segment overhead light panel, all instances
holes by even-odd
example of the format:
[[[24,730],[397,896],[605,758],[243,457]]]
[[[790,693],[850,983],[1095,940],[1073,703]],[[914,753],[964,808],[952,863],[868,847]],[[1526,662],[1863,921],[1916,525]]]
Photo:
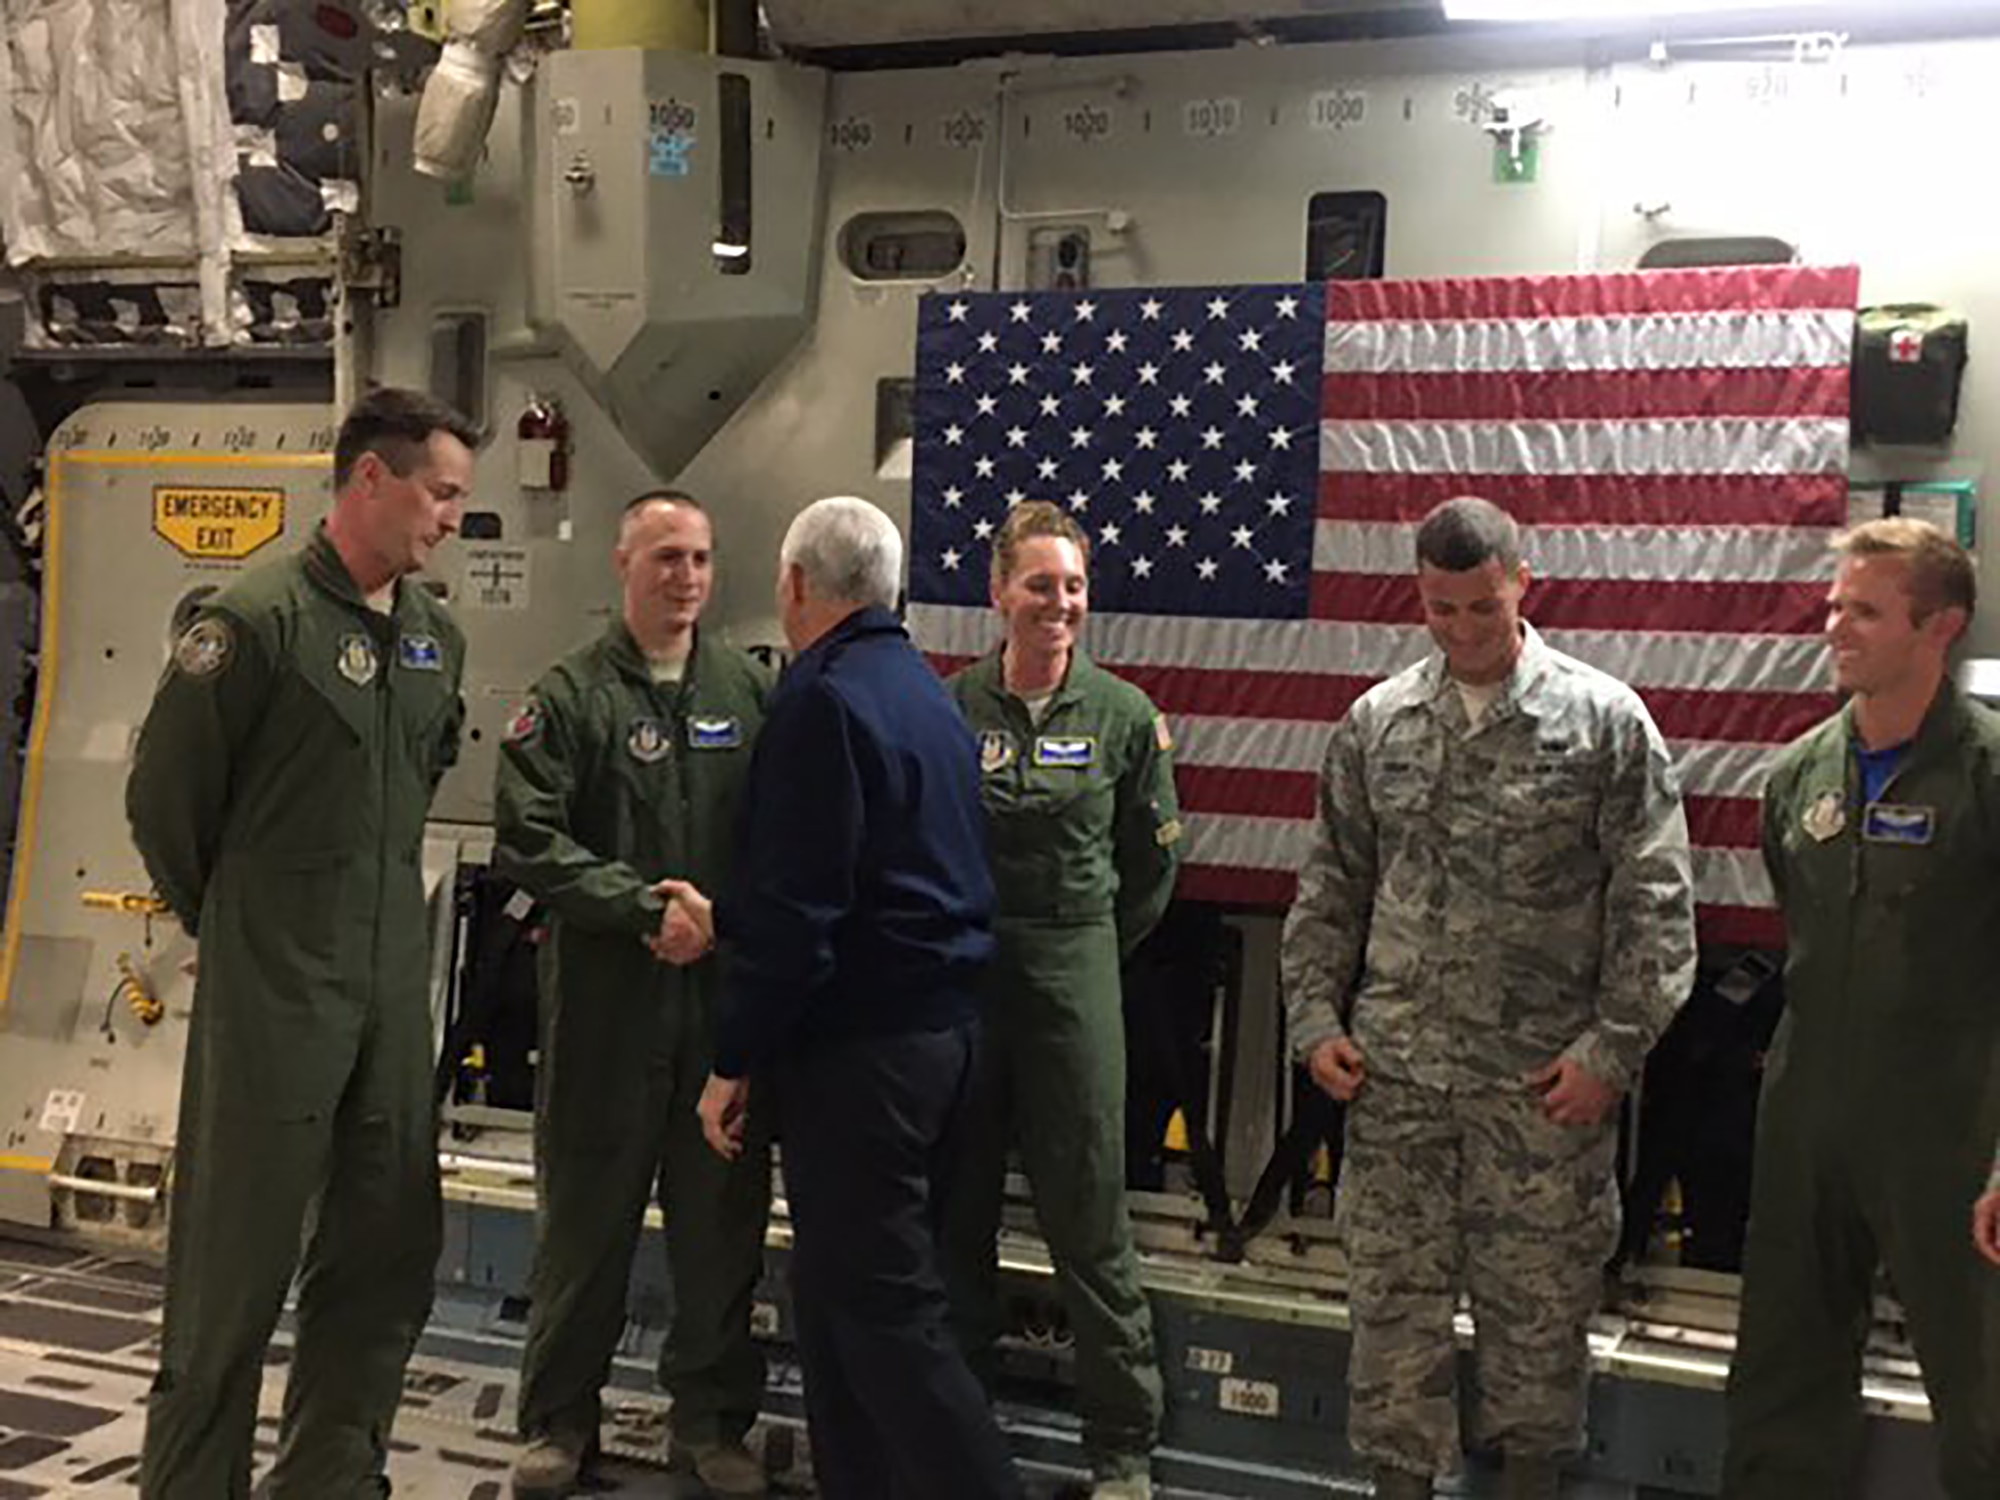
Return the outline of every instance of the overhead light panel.
[[[1535,22],[1645,22],[1681,16],[1763,12],[1817,7],[1826,8],[1826,0],[1444,0],[1446,18],[1456,21]]]

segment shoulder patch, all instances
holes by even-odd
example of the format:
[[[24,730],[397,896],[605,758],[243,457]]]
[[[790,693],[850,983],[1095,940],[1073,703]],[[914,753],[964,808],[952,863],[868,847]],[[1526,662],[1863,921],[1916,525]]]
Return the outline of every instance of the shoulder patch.
[[[1156,743],[1160,752],[1171,752],[1175,746],[1171,730],[1164,714],[1154,712],[1154,727]]]
[[[542,719],[540,705],[531,699],[521,707],[509,721],[505,733],[506,742],[512,744],[526,744],[536,737],[541,727]]]
[[[183,632],[173,651],[173,662],[179,673],[192,678],[201,678],[213,675],[226,666],[234,651],[233,631],[227,621],[217,616],[208,616],[191,625]]]

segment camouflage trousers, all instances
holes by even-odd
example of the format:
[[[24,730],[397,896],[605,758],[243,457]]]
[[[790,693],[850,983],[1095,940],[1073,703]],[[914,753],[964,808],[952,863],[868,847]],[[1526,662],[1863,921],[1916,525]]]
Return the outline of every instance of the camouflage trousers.
[[[1445,1092],[1372,1075],[1349,1111],[1337,1215],[1350,1263],[1354,1337],[1349,1376],[1351,1446],[1372,1464],[1435,1475],[1457,1469],[1461,1452],[1454,1317],[1462,1289],[1471,1299],[1475,1328],[1470,1443],[1526,1456],[1561,1456],[1581,1448],[1589,1370],[1586,1324],[1599,1303],[1602,1267],[1616,1243],[1619,1215],[1614,1169],[1615,1120],[1588,1131],[1553,1124],[1527,1089]]]

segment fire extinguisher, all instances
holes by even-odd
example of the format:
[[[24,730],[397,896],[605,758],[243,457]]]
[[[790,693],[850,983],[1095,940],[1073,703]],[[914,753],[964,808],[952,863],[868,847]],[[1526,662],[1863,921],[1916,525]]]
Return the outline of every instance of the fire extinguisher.
[[[523,488],[556,492],[566,489],[569,465],[570,427],[560,405],[552,396],[533,394],[519,420],[516,428],[519,481]]]

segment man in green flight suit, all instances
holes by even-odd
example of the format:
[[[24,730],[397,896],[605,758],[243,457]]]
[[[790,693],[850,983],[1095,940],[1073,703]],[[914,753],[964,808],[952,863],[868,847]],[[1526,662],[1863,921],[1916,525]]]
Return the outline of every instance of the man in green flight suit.
[[[1782,751],[1764,788],[1763,851],[1787,925],[1786,1012],[1771,1051],[1760,1102],[1739,1334],[1727,1399],[1726,1500],[1838,1500],[1855,1492],[1864,1434],[1861,1375],[1878,1262],[1887,1268],[1920,1364],[1935,1426],[1943,1491],[1954,1500],[1990,1500],[2000,1493],[2000,1274],[1966,1233],[1968,1207],[2000,1183],[2000,1016],[1987,941],[2000,925],[2000,717],[1964,697],[1947,676],[1947,657],[1975,608],[1975,567],[1957,542],[1923,522],[1901,517],[1867,522],[1842,536],[1826,624],[1836,684],[1851,695],[1845,709]]]
[[[159,892],[200,948],[174,1165],[162,1355],[149,1406],[139,1490],[146,1500],[240,1500],[250,1494],[252,1447],[266,1348],[298,1266],[297,1338],[268,1494],[276,1500],[345,1500],[387,1494],[386,1447],[408,1357],[428,1315],[441,1234],[433,1094],[430,934],[421,870],[424,825],[436,784],[458,753],[463,638],[434,596],[409,580],[456,529],[471,484],[476,431],[462,416],[418,393],[383,388],[360,400],[335,440],[332,513],[303,550],[243,575],[208,601],[180,638],[139,737],[126,800],[134,841]]]
[[[1140,1500],[1151,1493],[1149,1464],[1163,1399],[1149,1308],[1140,1284],[1125,1195],[1125,1044],[1120,963],[1157,924],[1172,895],[1181,832],[1166,723],[1141,690],[1091,663],[1078,644],[1088,607],[1088,539],[1072,519],[1049,502],[1027,501],[1014,507],[994,540],[991,594],[1006,629],[1003,645],[950,680],[949,686],[979,739],[984,802],[999,906],[996,956],[985,986],[987,1046],[947,1209],[947,1248],[955,1316],[974,1369],[985,1375],[999,1327],[996,1254],[1007,1144],[1017,1144],[1076,1339],[1078,1396],[1096,1498]]]
[[[769,1208],[770,1170],[767,1148],[727,1161],[707,1149],[695,1108],[711,1067],[720,973],[700,931],[655,888],[670,877],[711,896],[725,886],[733,861],[739,797],[770,688],[769,673],[749,656],[700,635],[697,623],[711,592],[713,545],[710,517],[685,493],[658,490],[628,504],[613,557],[624,595],[621,619],[546,674],[510,727],[497,774],[495,867],[546,906],[553,920],[541,963],[543,1006],[537,1101],[538,1242],[518,1417],[528,1445],[514,1469],[518,1496],[568,1495],[598,1447],[602,1389],[625,1325],[627,1284],[648,1198],[656,1191],[666,1222],[674,1312],[659,1371],[672,1399],[676,1450],[713,1494],[763,1495],[766,1476],[743,1442],[761,1406],[765,1369],[749,1330]]]

